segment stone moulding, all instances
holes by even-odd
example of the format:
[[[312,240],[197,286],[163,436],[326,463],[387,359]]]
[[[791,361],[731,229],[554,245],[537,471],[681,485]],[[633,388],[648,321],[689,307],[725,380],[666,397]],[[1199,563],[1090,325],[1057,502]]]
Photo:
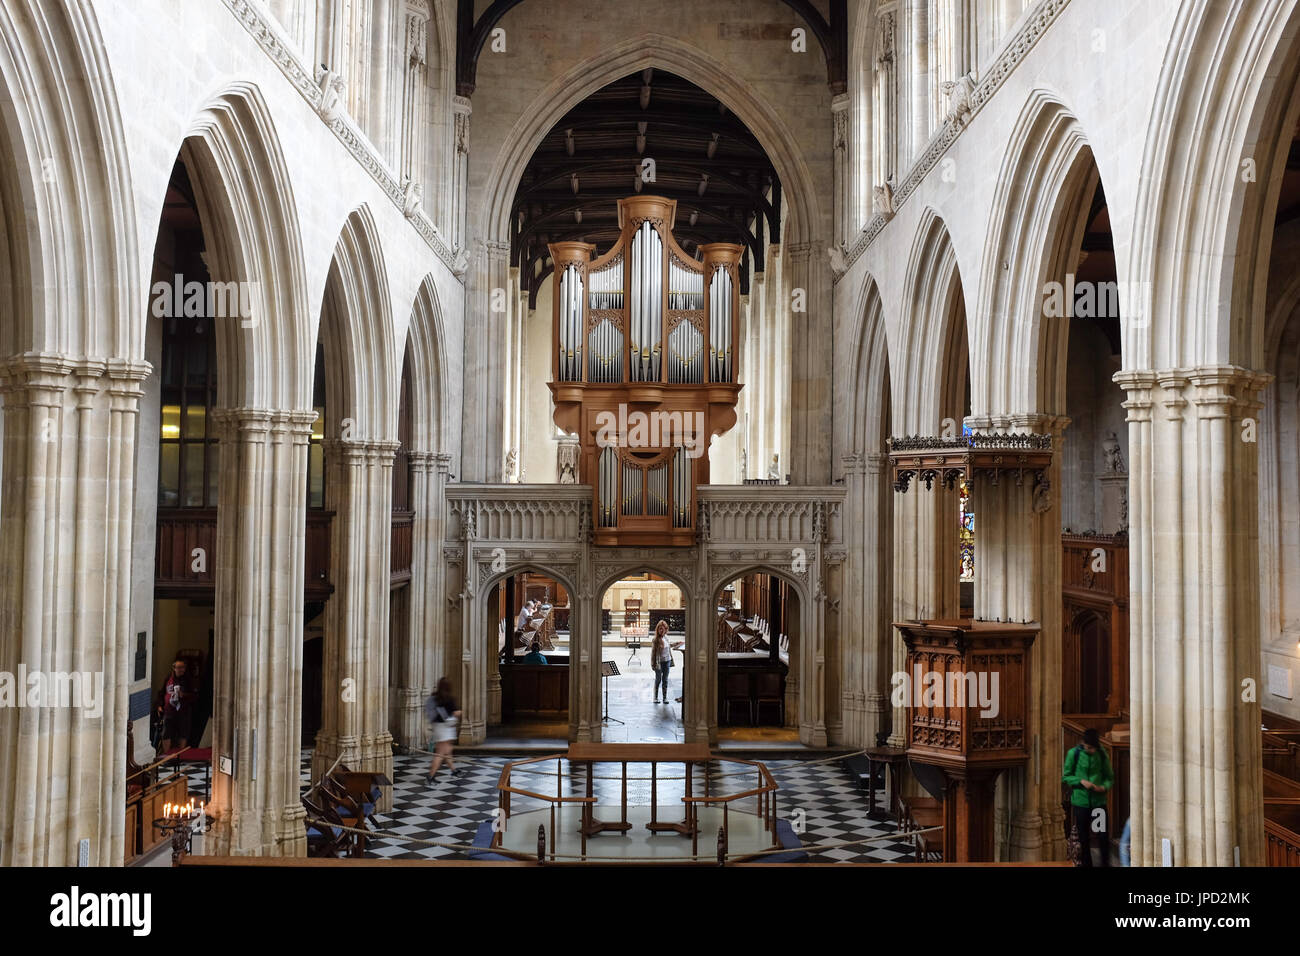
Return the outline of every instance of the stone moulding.
[[[324,95],[312,72],[301,60],[296,50],[286,45],[276,25],[266,17],[265,13],[248,0],[221,0],[267,55],[319,115]],[[357,161],[385,192],[398,210],[405,213],[407,202],[406,188],[391,171],[370,142],[345,114],[327,124]],[[449,247],[432,222],[422,210],[406,217],[434,253],[451,271],[455,272],[456,252]]]
[[[959,135],[997,91],[1065,8],[1071,0],[1041,0],[1006,46],[971,94],[969,101],[969,115],[963,123],[946,122],[914,163],[892,195],[892,211],[890,215],[876,214],[871,218],[844,252],[846,268],[850,268],[866,250],[928,174]]]

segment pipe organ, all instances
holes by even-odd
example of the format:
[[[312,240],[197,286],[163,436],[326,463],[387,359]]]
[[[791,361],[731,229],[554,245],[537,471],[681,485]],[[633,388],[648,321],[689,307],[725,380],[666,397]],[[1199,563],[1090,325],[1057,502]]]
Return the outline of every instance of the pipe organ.
[[[600,257],[593,245],[577,242],[552,243],[549,248],[555,271],[552,382],[556,425],[580,438],[579,481],[592,485],[595,544],[688,545],[695,541],[695,486],[708,483],[710,438],[727,432],[736,422],[739,313],[738,268],[743,247],[723,242],[700,246],[700,260],[685,253],[673,237],[676,202],[662,197],[636,196],[619,201],[620,239]]]

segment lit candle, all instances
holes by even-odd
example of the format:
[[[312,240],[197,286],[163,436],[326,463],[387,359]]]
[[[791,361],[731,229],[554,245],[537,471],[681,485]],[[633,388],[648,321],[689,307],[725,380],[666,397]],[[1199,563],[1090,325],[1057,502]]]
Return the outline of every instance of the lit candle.
[[[171,803],[165,803],[164,808],[164,819],[168,819],[170,816],[170,811]]]

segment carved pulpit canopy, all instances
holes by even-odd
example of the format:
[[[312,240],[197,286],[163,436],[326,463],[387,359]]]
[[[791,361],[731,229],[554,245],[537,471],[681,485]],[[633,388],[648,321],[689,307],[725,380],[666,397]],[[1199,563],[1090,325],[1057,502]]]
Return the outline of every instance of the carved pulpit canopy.
[[[1036,488],[1047,486],[1047,472],[1052,456],[1052,437],[1046,434],[974,434],[951,440],[930,436],[893,437],[888,441],[894,491],[906,493],[913,478],[919,478],[929,490],[937,479],[945,488],[953,489],[959,481],[975,482],[986,481],[993,487],[1006,477],[1020,485],[1028,475]]]

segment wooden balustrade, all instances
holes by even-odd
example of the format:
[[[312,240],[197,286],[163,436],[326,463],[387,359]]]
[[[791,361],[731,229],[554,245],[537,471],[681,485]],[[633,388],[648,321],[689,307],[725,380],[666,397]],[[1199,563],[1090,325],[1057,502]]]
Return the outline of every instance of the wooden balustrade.
[[[215,584],[215,548],[217,525],[217,509],[160,509],[157,514],[155,572],[155,597],[160,598],[183,598],[211,594]],[[202,549],[202,562],[198,561],[194,549]],[[204,569],[195,572],[196,565]]]
[[[155,570],[155,598],[180,598],[211,597],[215,586],[217,523],[217,509],[159,509],[157,519]],[[310,599],[324,600],[334,590],[330,578],[330,534],[333,511],[309,510],[306,516],[305,552],[305,594]],[[203,549],[202,560],[195,553],[195,549]],[[408,543],[406,565],[409,570],[409,547]]]

